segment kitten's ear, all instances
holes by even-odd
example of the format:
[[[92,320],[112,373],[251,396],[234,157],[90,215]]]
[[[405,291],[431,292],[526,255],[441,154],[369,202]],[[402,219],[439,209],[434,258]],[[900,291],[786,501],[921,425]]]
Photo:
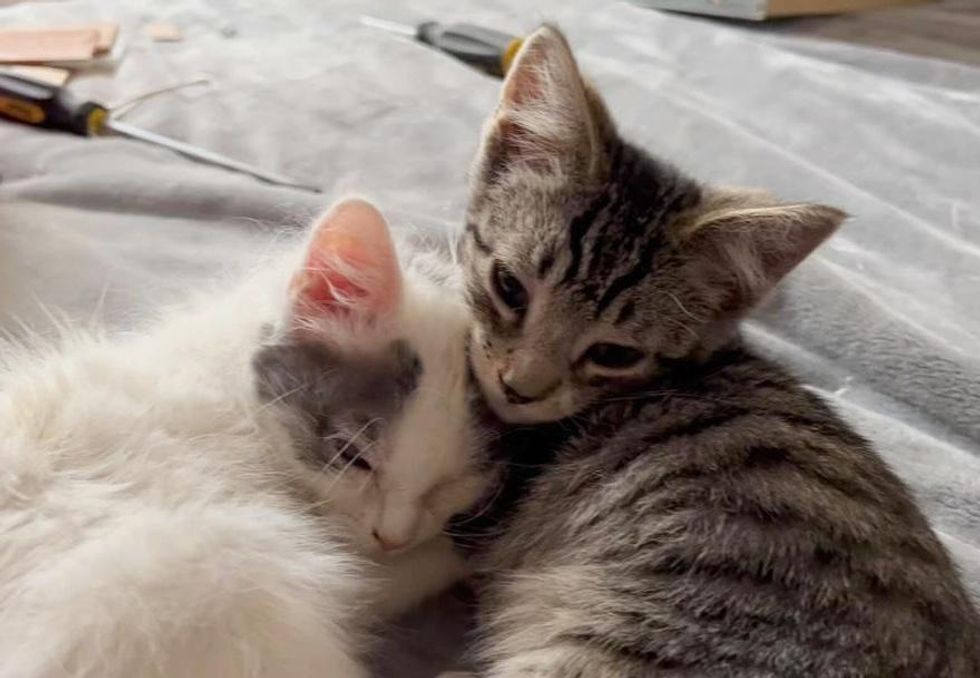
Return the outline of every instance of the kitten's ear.
[[[567,41],[557,28],[545,24],[525,41],[508,72],[497,111],[486,127],[482,149],[478,157],[476,178],[492,184],[506,170],[521,167],[542,173],[551,172],[593,173],[601,159],[604,138],[611,133],[612,125],[599,98],[583,80]]]
[[[814,204],[775,204],[768,195],[761,192],[726,190],[709,193],[706,199],[707,209],[682,228],[682,237],[702,260],[707,257],[711,267],[727,274],[727,279],[735,282],[729,304],[731,312],[742,315],[769,293],[780,280],[800,263],[817,247],[835,232],[848,215],[844,211],[829,206]]]
[[[394,247],[387,224],[378,210],[366,201],[349,198],[334,205],[314,224],[302,267],[294,275],[290,286],[293,321],[302,326],[323,318],[341,317],[363,320],[373,320],[390,313],[397,308],[401,295],[401,275]]]

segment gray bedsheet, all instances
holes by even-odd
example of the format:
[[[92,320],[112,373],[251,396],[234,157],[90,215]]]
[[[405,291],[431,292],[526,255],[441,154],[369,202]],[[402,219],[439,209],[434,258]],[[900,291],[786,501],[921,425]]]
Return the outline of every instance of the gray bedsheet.
[[[217,272],[251,262],[278,229],[302,224],[332,197],[351,190],[375,198],[401,228],[441,235],[459,226],[465,197],[465,175],[482,121],[494,104],[498,83],[424,47],[357,25],[357,14],[471,21],[518,32],[545,18],[565,27],[585,69],[596,79],[625,133],[705,179],[767,187],[788,198],[819,200],[842,206],[854,216],[841,233],[801,268],[748,329],[754,343],[794,368],[875,442],[888,462],[912,485],[935,527],[956,557],[975,596],[980,590],[980,70],[820,43],[593,0],[485,3],[414,0],[402,2],[175,0],[19,3],[0,0],[0,24],[115,19],[125,26],[126,52],[114,74],[96,73],[77,79],[76,90],[112,104],[151,89],[209,77],[210,84],[160,96],[132,110],[127,120],[324,186],[325,198],[280,188],[187,161],[166,151],[120,139],[85,140],[0,124],[0,328],[17,333],[23,323],[49,325],[54,315],[103,319],[115,328],[138,325],[147,309],[175,301]],[[442,602],[418,626],[406,625],[385,652],[390,676],[428,675],[459,642],[462,604]],[[153,44],[139,32],[147,20],[168,20],[184,28],[184,43]],[[416,655],[417,667],[401,659],[399,652]]]

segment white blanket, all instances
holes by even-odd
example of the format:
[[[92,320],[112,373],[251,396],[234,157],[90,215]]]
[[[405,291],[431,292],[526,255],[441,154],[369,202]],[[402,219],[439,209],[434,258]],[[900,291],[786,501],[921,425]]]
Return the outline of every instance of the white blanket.
[[[514,32],[526,32],[542,19],[555,20],[566,30],[585,70],[596,80],[625,134],[706,180],[767,187],[783,197],[841,205],[853,215],[841,233],[798,271],[749,329],[752,339],[830,397],[910,485],[980,599],[980,70],[741,29],[714,22],[662,14],[624,4],[576,0],[540,2],[532,13],[518,0],[490,3],[413,0],[404,3],[283,0],[144,0],[66,1],[0,5],[1,24],[118,20],[124,25],[125,54],[115,73],[95,73],[76,79],[75,90],[111,104],[152,89],[208,77],[211,83],[160,96],[138,106],[125,120],[321,185],[327,197],[264,185],[249,178],[195,164],[164,150],[121,139],[80,139],[0,122],[0,329],[19,333],[20,323],[49,325],[51,315],[103,319],[115,328],[140,324],[143,311],[172,302],[219,271],[252,261],[279,228],[300,225],[338,193],[356,191],[374,198],[401,227],[442,234],[458,228],[465,200],[465,173],[499,83],[423,46],[357,24],[359,12],[410,20],[464,20]],[[444,601],[421,627],[406,627],[384,653],[390,676],[430,675],[459,642],[460,630]],[[148,20],[169,21],[183,28],[183,43],[152,43],[139,29]],[[406,651],[419,661],[415,669],[401,658]]]

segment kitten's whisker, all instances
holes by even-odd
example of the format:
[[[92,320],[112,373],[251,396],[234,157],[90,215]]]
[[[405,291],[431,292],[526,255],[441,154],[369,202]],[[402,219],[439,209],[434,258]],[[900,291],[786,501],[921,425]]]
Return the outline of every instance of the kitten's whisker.
[[[320,470],[322,472],[333,465],[357,440],[370,426],[379,421],[384,421],[379,417],[375,417],[364,424],[353,434],[341,448]],[[340,475],[364,453],[371,445],[366,448],[361,449],[347,464],[340,473]],[[340,432],[322,439],[327,440],[342,437]],[[336,481],[329,486],[332,488]]]
[[[638,391],[627,395],[604,398],[602,402],[606,403],[613,402],[625,402],[652,397],[665,397],[677,395],[679,393],[674,391],[650,390],[645,391]]]
[[[699,336],[697,332],[685,323],[678,319],[664,316],[661,320],[680,327],[692,336],[695,340],[699,340]]]
[[[492,441],[500,440],[504,435],[502,432],[489,429],[481,430],[475,431],[473,440],[478,447],[486,444]]]
[[[98,298],[86,323],[86,328],[97,328],[104,318],[105,304],[109,289],[110,284],[107,280],[102,287]]]
[[[704,322],[704,318],[698,316],[690,311],[683,305],[678,297],[672,292],[668,290],[664,290],[663,293],[670,297],[678,308],[691,319],[699,323]]]
[[[366,489],[373,479],[374,473],[373,468],[371,473],[367,476],[362,484],[358,490],[359,494],[363,494]]]
[[[265,410],[282,402],[291,396],[308,387],[308,384],[304,383],[284,392],[269,400],[263,403],[253,411],[257,414],[265,411]]]
[[[318,438],[322,442],[326,442],[336,440],[346,440],[342,448],[320,467],[319,472],[323,473],[337,461],[350,445],[351,441],[345,439],[343,435],[339,433],[336,433]]]
[[[241,410],[254,430],[259,430],[260,426],[257,417],[268,409],[280,403],[287,398],[306,387],[306,384],[301,384],[293,389],[283,392],[270,400],[260,404],[258,407],[253,407],[250,402],[244,399],[239,400]]]
[[[507,533],[506,527],[493,530],[483,530],[469,533],[463,532],[456,532],[446,529],[442,530],[442,534],[451,538],[466,539],[483,539],[496,537]]]
[[[357,454],[352,457],[338,472],[336,476],[323,492],[323,499],[313,504],[312,507],[318,507],[329,502],[332,491],[340,481],[344,475],[359,458],[375,444],[373,441],[359,450]],[[349,448],[349,444],[343,449]],[[338,458],[335,455],[334,459]]]
[[[465,520],[453,523],[457,525],[465,525],[485,515],[492,507],[503,491],[506,483],[500,482],[495,493],[485,502],[483,507],[476,513],[466,518]]]
[[[657,397],[672,397],[724,405],[739,405],[738,400],[711,397],[700,394],[696,394],[677,391],[643,391],[626,396],[612,397],[604,400],[604,402],[627,402]]]
[[[552,466],[553,462],[549,461],[536,464],[531,464],[521,463],[507,460],[502,462],[505,467],[519,469],[536,469],[544,467]]]

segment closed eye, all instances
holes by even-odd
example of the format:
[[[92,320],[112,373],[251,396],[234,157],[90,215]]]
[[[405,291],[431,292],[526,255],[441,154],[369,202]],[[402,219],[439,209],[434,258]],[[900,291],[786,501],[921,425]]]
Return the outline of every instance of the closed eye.
[[[378,418],[364,419],[362,424],[352,431],[343,429],[321,439],[322,449],[322,457],[330,467],[344,471],[352,467],[367,472],[371,472],[373,467],[367,453],[376,442],[376,438],[370,429],[381,425],[382,420]]]
[[[636,366],[645,357],[645,353],[640,349],[630,346],[608,342],[598,342],[590,346],[583,355],[583,359],[599,368],[609,370],[625,370]]]
[[[359,469],[370,472],[374,469],[369,462],[364,458],[364,449],[349,442],[344,444],[343,448],[337,453],[337,463],[334,465],[339,465],[343,467],[348,467],[352,466]]]
[[[385,421],[382,417],[369,418],[365,416],[354,415],[353,419],[357,428],[350,434],[347,442],[340,456],[347,461],[348,465],[366,471],[372,471],[373,467],[370,461],[366,456],[368,451],[377,443],[383,432]]]

